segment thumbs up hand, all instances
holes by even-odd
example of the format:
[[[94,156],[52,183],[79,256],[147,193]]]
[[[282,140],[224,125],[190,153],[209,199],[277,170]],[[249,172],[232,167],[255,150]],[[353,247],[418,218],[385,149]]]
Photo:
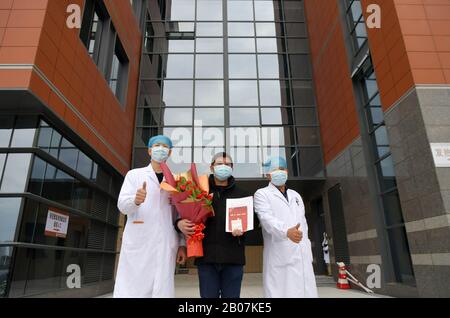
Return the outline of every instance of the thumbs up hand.
[[[147,195],[146,186],[147,186],[146,182],[144,182],[142,188],[138,189],[135,198],[135,204],[139,206],[140,205],[145,201]]]
[[[302,240],[303,236],[302,230],[301,232],[300,229],[300,224],[297,224],[296,226],[289,229],[288,229],[287,233],[287,237],[293,242],[297,244]]]

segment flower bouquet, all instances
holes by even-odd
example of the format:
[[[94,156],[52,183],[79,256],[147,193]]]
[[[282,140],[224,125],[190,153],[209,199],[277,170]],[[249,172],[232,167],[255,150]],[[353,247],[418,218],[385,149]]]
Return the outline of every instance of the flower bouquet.
[[[208,217],[214,216],[214,211],[212,207],[213,194],[209,194],[209,182],[208,175],[198,176],[195,163],[191,164],[191,169],[186,173],[178,175],[174,177],[166,163],[160,163],[165,180],[161,184],[161,189],[170,193],[172,202],[175,206],[179,214],[182,219],[187,219],[195,224],[195,233],[186,240],[188,257],[203,257],[203,252],[202,241],[204,237],[203,231],[205,227],[204,223]]]

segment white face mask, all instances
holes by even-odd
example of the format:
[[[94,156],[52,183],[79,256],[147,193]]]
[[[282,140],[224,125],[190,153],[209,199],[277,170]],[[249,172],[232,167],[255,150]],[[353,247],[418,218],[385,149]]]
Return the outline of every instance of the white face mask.
[[[170,150],[167,147],[163,146],[155,146],[153,147],[152,148],[152,156],[151,154],[152,160],[153,160],[159,163],[164,162],[169,158],[169,154]]]
[[[278,187],[285,185],[288,179],[288,175],[286,171],[280,170],[278,170],[271,173],[271,180],[272,184]]]

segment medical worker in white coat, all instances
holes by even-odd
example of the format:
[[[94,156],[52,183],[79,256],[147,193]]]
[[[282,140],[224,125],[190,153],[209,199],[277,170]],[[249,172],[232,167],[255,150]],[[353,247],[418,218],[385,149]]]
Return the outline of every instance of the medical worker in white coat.
[[[318,298],[316,282],[312,264],[312,256],[311,243],[308,237],[308,227],[305,216],[305,209],[301,196],[295,191],[287,188],[286,183],[288,176],[286,160],[281,157],[274,157],[264,164],[270,183],[267,187],[258,190],[254,197],[255,210],[261,223],[264,242],[263,263],[263,277],[264,293],[266,298]]]
[[[151,158],[151,164],[144,168],[131,170],[127,174],[119,196],[118,207],[121,212],[127,216],[127,220],[124,232],[114,291],[114,298],[175,298],[174,287],[174,278],[176,263],[184,263],[186,259],[186,252],[183,246],[184,241],[176,231],[173,224],[176,218],[176,213],[169,201],[169,196],[167,192],[160,189],[160,184],[163,179],[160,163],[166,161],[171,154],[172,142],[167,136],[155,136],[149,140],[149,154]]]

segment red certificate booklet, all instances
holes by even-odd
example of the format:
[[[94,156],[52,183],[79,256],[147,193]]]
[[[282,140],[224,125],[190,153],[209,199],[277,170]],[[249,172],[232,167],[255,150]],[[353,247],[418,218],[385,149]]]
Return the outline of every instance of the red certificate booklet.
[[[245,197],[247,198],[232,199],[228,199],[226,205],[226,232],[232,232],[235,230],[239,230],[245,232],[253,230],[253,197]]]

